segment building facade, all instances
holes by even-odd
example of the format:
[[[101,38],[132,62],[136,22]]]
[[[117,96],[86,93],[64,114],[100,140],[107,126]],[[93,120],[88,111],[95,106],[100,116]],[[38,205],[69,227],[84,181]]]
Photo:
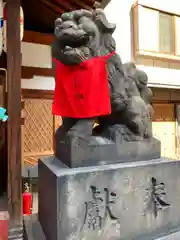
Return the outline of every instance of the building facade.
[[[108,20],[117,24],[116,30],[113,34],[117,44],[117,51],[120,55],[123,63],[129,61],[134,61],[137,65],[137,67],[147,73],[149,81],[149,85],[153,92],[153,104],[155,111],[153,119],[153,131],[155,136],[161,140],[162,147],[162,156],[173,158],[179,158],[179,151],[180,145],[179,140],[178,107],[180,103],[180,1],[176,0],[167,1],[161,0],[156,1],[152,0],[141,0],[137,1],[133,0],[112,0],[105,9]]]
[[[57,121],[52,115],[52,110],[53,92],[55,83],[53,75],[52,67],[51,52],[51,44],[52,36],[47,34],[43,34],[32,32],[25,31],[25,36],[23,41],[21,45],[22,59],[22,76],[21,83],[22,95],[23,107],[24,105],[23,114],[24,122],[22,126],[22,142],[23,156],[22,160],[29,163],[36,164],[38,158],[43,155],[49,155],[53,154],[53,135],[56,128],[55,126]]]

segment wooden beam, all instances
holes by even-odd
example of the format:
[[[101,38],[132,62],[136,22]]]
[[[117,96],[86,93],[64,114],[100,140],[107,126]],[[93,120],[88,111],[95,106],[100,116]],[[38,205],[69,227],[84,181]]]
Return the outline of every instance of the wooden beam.
[[[21,176],[21,61],[20,38],[20,0],[8,0],[7,3],[7,82],[8,98],[7,102],[9,119],[8,120],[8,201],[9,213],[11,217],[13,224],[22,224],[22,191],[21,187],[22,183]]]
[[[22,74],[22,78],[25,79],[32,79],[34,75],[39,76],[50,77],[54,77],[54,69],[50,68],[44,68],[36,67],[22,66],[21,68]]]
[[[45,0],[41,0],[42,3],[47,7],[48,7],[55,12],[55,13],[60,15],[65,12],[65,10],[58,6],[59,7],[55,6],[54,7],[54,3],[53,5],[50,1]]]
[[[87,2],[87,4],[85,3],[83,2],[85,1],[77,0],[72,0],[70,1],[76,3],[76,5],[78,5],[84,9],[90,10],[93,8],[89,6]]]
[[[93,4],[95,1],[96,0],[85,0],[85,2],[89,2]],[[78,0],[77,1],[78,3]]]
[[[70,11],[74,10],[76,7],[77,6],[72,6],[74,5],[70,3],[69,4],[67,0],[56,0],[53,2],[57,2],[53,4],[56,6],[58,6],[59,5],[63,7],[64,8],[66,9],[64,10]]]
[[[45,90],[29,89],[22,89],[21,92],[22,90],[22,95],[24,99],[28,98],[33,99],[48,99],[52,100],[54,95],[54,91],[52,90]]]
[[[36,43],[36,44],[51,45],[53,41],[53,34],[47,34],[31,31],[29,31],[25,30],[24,33],[23,42]]]

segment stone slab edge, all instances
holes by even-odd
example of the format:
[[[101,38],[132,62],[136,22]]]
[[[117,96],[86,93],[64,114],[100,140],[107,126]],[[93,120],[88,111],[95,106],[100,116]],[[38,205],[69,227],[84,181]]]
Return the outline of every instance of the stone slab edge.
[[[180,240],[180,231],[175,233],[174,233],[167,236],[162,237],[160,238],[155,239],[157,240]]]
[[[41,226],[38,220],[37,214],[34,214],[30,216],[24,216],[24,240],[47,240],[44,234]],[[151,240],[180,240],[180,229],[179,231],[172,233],[168,235],[156,238],[152,238]],[[145,240],[144,237],[143,240]]]

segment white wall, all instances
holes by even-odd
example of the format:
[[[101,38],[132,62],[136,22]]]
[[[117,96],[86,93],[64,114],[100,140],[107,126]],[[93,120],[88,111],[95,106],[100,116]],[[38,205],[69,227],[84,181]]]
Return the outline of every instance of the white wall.
[[[21,79],[21,88],[26,89],[31,89],[48,90],[54,90],[55,85],[55,81],[53,77],[34,76],[32,79]]]
[[[121,57],[123,62],[131,61],[131,35],[130,14],[131,6],[137,1],[133,0],[112,0],[105,9],[105,12],[109,21],[116,23],[117,26],[113,36],[115,38],[117,46],[117,51]],[[173,88],[180,88],[180,64],[177,64],[177,69],[170,68],[172,67],[167,65],[167,68],[158,67],[154,67],[144,66],[142,62],[138,67],[143,70],[148,74],[149,80],[149,86],[159,86]],[[140,3],[163,10],[173,12],[180,15],[180,0],[170,0],[172,1],[164,0],[139,0],[139,4]]]
[[[22,65],[25,66],[39,67],[46,68],[51,68],[52,64],[51,57],[51,50],[50,46],[46,45],[23,42],[22,42],[21,46],[22,58]]]

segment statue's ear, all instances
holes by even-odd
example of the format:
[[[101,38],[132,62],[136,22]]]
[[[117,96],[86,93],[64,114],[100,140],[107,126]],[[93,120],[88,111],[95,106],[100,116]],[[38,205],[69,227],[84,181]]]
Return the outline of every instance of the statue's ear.
[[[107,19],[103,10],[101,9],[97,9],[93,11],[94,15],[93,13],[94,17],[94,20],[96,24],[99,28],[101,32],[108,33],[112,34],[115,30],[116,28],[116,24],[109,23]]]

